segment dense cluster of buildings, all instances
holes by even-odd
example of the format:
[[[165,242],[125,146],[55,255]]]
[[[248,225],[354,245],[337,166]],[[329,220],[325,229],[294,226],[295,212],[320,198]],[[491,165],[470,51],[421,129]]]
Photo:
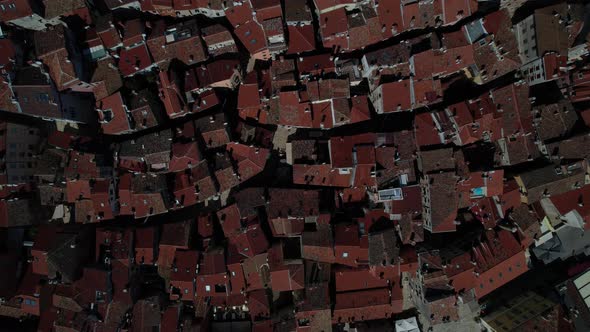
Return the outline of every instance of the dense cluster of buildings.
[[[37,331],[400,331],[482,329],[490,331],[569,331],[590,329],[590,264],[584,263],[590,248],[590,137],[590,69],[584,6],[560,1],[508,10],[504,1],[462,0],[0,0],[0,239],[0,281],[0,315],[32,323]],[[551,298],[530,288],[497,305],[500,294],[536,271],[576,259]]]

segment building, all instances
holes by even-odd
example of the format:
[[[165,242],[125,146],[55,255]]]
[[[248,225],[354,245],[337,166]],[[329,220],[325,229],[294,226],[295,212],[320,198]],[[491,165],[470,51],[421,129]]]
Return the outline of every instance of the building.
[[[559,4],[535,10],[534,14],[530,15],[522,21],[516,24],[515,28],[519,51],[523,63],[527,63],[540,57],[543,57],[546,53],[551,51],[556,52],[561,55],[566,55],[568,47],[568,37],[565,27],[567,18],[567,5],[564,3]]]
[[[2,122],[0,125],[0,150],[4,156],[2,159],[3,179],[4,184],[10,184],[15,185],[21,183],[29,183],[34,177],[37,164],[38,147],[41,141],[39,128],[31,127],[9,122]]]

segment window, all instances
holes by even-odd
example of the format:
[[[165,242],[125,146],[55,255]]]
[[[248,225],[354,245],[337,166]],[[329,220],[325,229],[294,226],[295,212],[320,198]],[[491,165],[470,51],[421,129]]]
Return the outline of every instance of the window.
[[[205,288],[206,292],[210,292],[211,290],[211,289],[210,285],[206,285]]]
[[[25,299],[24,302],[26,305],[32,306],[36,306],[36,301],[31,299]]]
[[[96,291],[95,294],[95,298],[97,303],[100,303],[105,301],[103,292],[99,291]]]
[[[38,96],[38,100],[41,102],[49,103],[49,94],[45,93],[40,93]]]
[[[347,252],[343,252],[342,255],[343,258],[347,258],[348,257],[348,253]]]
[[[185,288],[184,291],[185,294],[188,294],[188,289]]]

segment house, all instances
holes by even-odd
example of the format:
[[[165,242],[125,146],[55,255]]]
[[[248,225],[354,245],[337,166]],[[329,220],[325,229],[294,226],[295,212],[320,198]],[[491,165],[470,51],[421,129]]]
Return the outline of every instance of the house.
[[[220,0],[209,1],[199,0],[192,0],[188,1],[173,1],[172,8],[175,12],[177,16],[181,17],[188,16],[192,16],[200,14],[213,18],[219,17],[224,15],[224,9],[226,9],[226,3]]]
[[[123,32],[121,38],[123,46],[122,48],[118,49],[118,67],[123,76],[126,77],[132,76],[138,73],[149,71],[153,67],[156,65],[152,60],[146,42],[145,23],[138,19],[132,19],[125,22],[126,23],[122,26]]]
[[[172,172],[179,172],[197,165],[203,160],[197,144],[196,142],[191,142],[185,143],[181,142],[177,142],[172,144],[172,153],[168,168]]]
[[[14,43],[8,38],[0,38],[0,50],[2,50],[2,54],[0,57],[0,73],[5,74],[12,70],[13,65],[16,61],[16,52]]]
[[[432,233],[447,232],[456,231],[456,223],[457,211],[460,205],[461,194],[457,192],[457,188],[458,176],[453,172],[445,172],[426,175],[421,182],[422,192],[423,208],[422,217],[424,221],[424,228]]]
[[[319,262],[332,264],[335,263],[335,259],[333,239],[331,226],[328,224],[316,224],[316,231],[303,231],[301,238],[302,244],[302,257],[307,260],[311,260]]]
[[[378,75],[379,71],[385,69],[394,69],[399,68],[406,64],[408,68],[408,77],[409,75],[409,65],[411,45],[407,42],[399,42],[401,43],[376,50],[367,52],[361,57],[361,62],[363,69],[363,77],[368,77],[371,81],[373,77]],[[381,3],[378,9],[382,9]]]
[[[41,228],[36,240],[31,250],[31,255],[33,256],[32,271],[37,274],[46,276],[50,279],[59,279],[65,283],[70,283],[78,279],[82,274],[82,265],[86,263],[90,257],[91,236],[93,236],[88,228],[62,228],[58,226],[54,226],[46,225]]]
[[[272,79],[271,84],[272,89],[271,93],[273,96],[283,90],[297,85],[297,72],[295,62],[295,60],[291,59],[285,59],[284,57],[280,57],[277,61],[273,61],[270,67],[269,78]]]
[[[110,135],[117,135],[126,134],[132,132],[130,120],[131,117],[120,93],[118,92],[114,94],[97,101],[96,108],[103,133]]]
[[[332,324],[352,322],[358,320],[370,320],[379,319],[383,317],[390,317],[395,314],[401,312],[400,302],[396,299],[401,295],[401,289],[395,292],[390,291],[388,288],[378,288],[374,289],[368,289],[350,292],[337,293],[336,296],[334,309],[332,315]]]
[[[413,55],[410,59],[410,68],[414,74],[414,78],[418,80],[428,78],[446,77],[456,73],[466,71],[476,72],[474,54],[474,50],[472,45],[467,45],[451,48],[446,48],[443,50],[430,50]]]
[[[218,188],[219,192],[223,194],[229,193],[230,189],[236,186],[240,183],[240,178],[237,173],[235,167],[232,162],[229,152],[226,151],[222,152],[217,152],[214,157],[213,163],[212,165],[214,169],[215,179],[217,180]]]
[[[247,222],[247,226],[235,233],[229,236],[230,245],[234,245],[239,254],[248,257],[253,257],[257,255],[262,254],[269,248],[269,244],[258,220]]]
[[[190,172],[179,172],[175,174],[173,192],[176,206],[181,207],[193,205],[199,202],[203,202],[215,197],[219,193],[206,161],[203,161],[190,169]]]
[[[580,162],[558,166],[549,165],[544,167],[519,174],[515,178],[520,188],[521,196],[523,203],[531,204],[551,195],[558,195],[585,185],[585,173],[587,169],[586,162]]]
[[[412,79],[400,80],[402,81],[384,83],[380,85],[370,94],[370,98],[378,114],[403,111],[409,111],[438,103],[442,100],[442,89],[440,84],[440,80],[426,79],[419,81]]]
[[[303,262],[299,259],[285,259],[284,256],[285,255],[283,247],[280,243],[269,249],[268,255],[268,263],[270,267],[270,278],[272,291],[283,292],[299,290],[304,289],[304,280],[305,278]]]
[[[494,107],[493,102],[488,95],[482,95],[479,98],[461,102],[448,106],[445,111],[447,116],[453,127],[454,134],[452,138],[455,143],[459,145],[465,145],[477,142],[482,140],[487,142],[491,141],[494,142],[501,139],[502,114]]]
[[[0,20],[14,26],[37,31],[44,30],[49,26],[53,26],[61,24],[61,17],[66,16],[80,14],[86,9],[86,5],[84,1],[74,0],[63,1],[58,4],[48,1],[35,2],[24,0],[5,0],[0,3]]]
[[[523,65],[521,71],[530,86],[545,83],[551,81],[564,79],[567,65],[567,56],[552,52],[544,55]]]
[[[582,68],[574,70],[573,73],[572,86],[570,94],[570,98],[573,103],[582,102],[588,100],[588,80],[589,76],[587,67],[582,67]]]
[[[167,212],[171,206],[171,204],[165,177],[154,175],[137,175],[128,173],[124,173],[120,178],[118,188],[120,211],[120,215],[129,215],[133,216],[137,219],[159,214]]]
[[[306,1],[300,0],[285,3],[284,13],[288,31],[288,47],[287,54],[297,54],[314,50],[315,48],[315,33],[313,25],[313,17],[310,9]]]
[[[355,224],[348,225],[342,224],[334,226],[334,252],[336,263],[344,265],[356,267],[361,262],[368,260],[368,257],[363,257],[362,251],[361,235],[359,232],[359,226]]]
[[[269,200],[267,204],[267,211],[269,219],[270,227],[274,236],[282,237],[287,236],[298,235],[302,233],[305,223],[315,221],[319,215],[319,192],[315,190],[289,189],[283,189],[273,188],[269,190]]]
[[[572,130],[578,119],[578,114],[574,111],[573,106],[568,100],[562,100],[556,103],[541,105],[533,108],[533,112],[535,119],[533,123],[539,140],[546,141],[567,136]]]
[[[199,269],[200,252],[193,250],[175,250],[174,259],[172,263],[172,271],[170,275],[170,295],[171,299],[180,299],[186,301],[193,301],[196,292],[195,287],[195,282]]]
[[[92,92],[94,93],[96,101],[102,99],[114,94],[123,86],[121,75],[118,69],[115,65],[114,59],[108,56],[107,57],[100,59],[96,62],[96,67],[93,72],[89,83],[92,87]]]
[[[302,56],[298,57],[298,61],[296,62],[297,68],[299,72],[299,78],[303,79],[324,74],[334,73],[336,70],[336,66],[334,62],[334,57],[329,53],[321,53],[319,54]]]
[[[118,32],[114,23],[113,16],[110,12],[109,14],[103,15],[96,18],[95,22],[95,31],[97,35],[100,39],[104,47],[109,50],[113,51],[123,46],[119,32]]]
[[[228,59],[224,59],[220,60],[215,60],[215,61],[188,71],[185,78],[185,91],[189,91],[213,88],[222,88],[235,89],[240,83],[242,78],[242,74],[240,62],[238,60]]]
[[[536,146],[533,135],[528,135],[526,136],[520,136],[508,138],[507,139],[503,138],[497,140],[494,145],[496,146],[496,152],[494,158],[494,163],[498,166],[503,166],[514,165],[534,160],[542,156],[539,148]]]
[[[129,111],[131,129],[135,132],[155,127],[163,123],[162,110],[160,104],[153,93],[148,89],[137,91],[133,90],[131,93],[124,101]]]
[[[86,84],[79,80],[83,78],[84,70],[82,55],[73,44],[73,32],[61,25],[57,25],[51,29],[44,31],[35,32],[35,51],[37,58],[47,66],[49,74],[58,91],[62,91],[70,88],[75,90],[88,88]]]
[[[208,53],[212,56],[218,56],[227,53],[237,53],[238,51],[237,46],[231,34],[225,27],[220,24],[214,24],[209,26],[208,26],[201,29],[202,38],[207,48]]]
[[[166,70],[171,60],[176,59],[187,65],[196,64],[208,60],[204,49],[196,20],[192,20],[169,26],[166,25],[163,21],[159,21],[152,24],[152,30],[147,40],[147,46],[155,64]]]
[[[94,62],[98,60],[107,56],[107,51],[102,43],[102,41],[98,35],[95,29],[89,28],[86,32],[84,40],[82,47],[82,52],[87,61]]]
[[[135,228],[134,241],[134,257],[134,262],[137,264],[154,264],[156,255],[155,254],[156,249],[155,236],[155,230],[153,227]]]
[[[34,210],[34,205],[32,200],[27,198],[9,198],[0,201],[0,227],[4,228],[29,226],[37,223],[40,217],[44,217],[42,211]]]
[[[369,233],[368,237],[369,251],[369,266],[375,266],[382,265],[380,266],[394,265],[398,262],[399,248],[397,245],[397,235],[394,229],[391,228],[386,230]]]
[[[89,118],[85,112],[66,112],[61,106],[59,95],[52,85],[49,75],[40,68],[32,66],[22,68],[15,73],[15,77],[11,84],[7,85],[12,93],[14,99],[11,100],[11,108],[3,108],[3,110],[7,110],[45,119],[64,121],[81,122],[86,122]]]
[[[497,231],[489,230],[482,236],[481,243],[473,249],[473,256],[476,263],[475,273],[475,296],[479,299],[528,271],[528,259],[524,249],[512,233],[504,230]]]
[[[520,22],[516,24],[515,28],[519,51],[523,63],[527,63],[539,57],[543,57],[546,52],[553,51],[559,54],[563,54],[567,53],[568,43],[568,38],[565,26],[568,24],[567,19],[567,8],[566,4],[558,4],[535,10],[534,14],[530,15]]]
[[[443,14],[444,14],[442,18],[443,22],[443,26],[449,25],[453,25],[465,18],[469,17],[478,11],[479,2],[475,0],[463,0],[459,1],[446,1],[442,3],[443,10]]]
[[[227,130],[227,123],[225,119],[225,115],[221,112],[217,112],[207,117],[202,117],[195,120],[194,125],[206,148],[215,148],[220,147],[230,142],[229,134]]]
[[[265,34],[266,40],[270,54],[277,54],[286,51],[288,46],[284,30],[284,24],[282,16],[282,12],[280,15],[271,18],[265,19],[261,22],[262,27]]]
[[[71,150],[66,155],[67,157],[65,161],[64,176],[68,179],[80,179],[84,180],[109,178],[112,177],[112,164],[108,163],[106,156],[99,154],[87,153]]]
[[[552,143],[546,144],[546,155],[553,160],[578,160],[584,158],[588,158],[588,152],[586,143],[589,138],[587,135],[577,135],[566,139],[561,140]]]
[[[531,104],[529,100],[529,89],[527,84],[522,81],[491,91],[490,96],[497,109],[502,111],[502,128],[504,131],[504,137],[530,134],[533,131],[532,118],[533,117]]]
[[[161,317],[160,306],[158,300],[156,296],[149,298],[140,300],[133,305],[132,314],[131,326],[135,329],[140,330],[154,330],[160,328],[161,321]],[[136,0],[135,3],[139,3]],[[107,0],[112,1],[114,0]]]
[[[95,253],[97,262],[103,262],[108,259],[112,262],[116,261],[126,266],[129,266],[133,256],[132,244],[134,240],[132,230],[112,229],[103,228],[101,229],[97,229],[95,236],[95,247],[96,245]]]
[[[204,297],[226,297],[230,291],[230,285],[224,255],[224,250],[221,248],[209,248],[208,252],[203,253],[202,261],[199,268],[199,272],[196,281],[196,295]]]
[[[4,302],[0,307],[0,308],[5,316],[16,318],[20,318],[30,316],[40,316],[41,312],[41,292],[43,288],[41,284],[41,276],[38,275],[32,272],[30,267],[25,270],[24,275],[13,295]]]
[[[13,185],[30,182],[35,174],[35,169],[37,165],[36,158],[40,151],[37,150],[40,143],[40,130],[37,128],[4,121],[0,123],[0,149],[3,153],[4,157],[1,164],[3,170],[1,183]]]
[[[488,82],[518,69],[522,63],[519,51],[517,38],[512,28],[511,15],[507,9],[502,9],[486,15],[482,22],[483,28],[489,35],[477,41],[471,38],[475,51],[475,60],[480,70],[480,78],[483,83]]]
[[[237,175],[241,181],[246,181],[263,171],[270,154],[270,150],[246,145],[234,142],[232,142],[226,145],[226,149],[229,153],[232,160],[237,166]]]
[[[159,87],[159,96],[163,104],[167,114],[169,118],[174,118],[181,117],[187,115],[190,111],[186,102],[177,84],[174,79],[171,79],[170,75],[165,71],[160,71],[158,75],[159,75],[158,87]]]
[[[121,142],[117,155],[118,162],[121,168],[128,164],[138,164],[143,165],[148,172],[156,172],[168,170],[171,157],[172,133],[169,129],[163,131],[145,135],[132,140]]]
[[[172,223],[164,224],[159,235],[159,247],[157,259],[158,272],[165,276],[170,276],[171,272],[171,268],[174,261],[175,254],[177,250],[188,250],[190,242],[192,238],[193,220],[182,220]]]

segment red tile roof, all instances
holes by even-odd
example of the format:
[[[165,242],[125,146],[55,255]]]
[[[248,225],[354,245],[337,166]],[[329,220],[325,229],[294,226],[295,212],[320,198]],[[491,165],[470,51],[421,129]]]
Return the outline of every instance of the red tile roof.
[[[313,25],[299,25],[295,26],[291,25],[288,25],[289,45],[287,52],[287,54],[296,54],[315,50],[315,33]]]
[[[249,22],[240,25],[234,29],[234,32],[243,45],[251,54],[255,54],[262,51],[267,48],[265,33],[261,26],[258,22],[254,21],[247,21]]]
[[[202,161],[197,143],[195,142],[185,143],[177,142],[172,144],[172,156],[167,169],[171,172],[176,172],[184,170],[198,164]]]
[[[332,321],[333,323],[348,322],[359,320],[365,320],[382,319],[386,317],[391,317],[392,314],[399,312],[392,304],[390,292],[388,288],[377,288],[377,289],[357,291],[353,292],[337,293],[335,303]]]
[[[389,283],[387,279],[377,277],[367,268],[346,268],[342,267],[340,268],[336,268],[334,272],[335,278],[336,292],[340,292],[371,289],[376,288],[388,287]]]
[[[444,16],[443,19],[445,24],[453,24],[460,20],[469,16],[476,12],[478,9],[478,4],[477,0],[452,0],[450,1],[443,1],[443,12]]]
[[[290,126],[306,128],[311,128],[313,125],[312,118],[311,103],[302,101],[298,91],[287,91],[279,93],[279,123],[286,126]]]
[[[118,91],[117,93],[97,101],[96,106],[99,115],[99,119],[102,129],[105,134],[114,135],[130,133],[131,129],[129,121],[129,117],[121,95]]]
[[[272,290],[277,292],[284,291],[290,291],[304,289],[304,264],[290,264],[288,265],[284,265],[280,267],[275,269],[271,269],[271,284]]]
[[[171,83],[168,74],[164,71],[159,71],[159,79],[160,97],[164,105],[167,114],[170,118],[174,118],[183,116],[188,113],[188,109],[182,97],[178,88],[175,83]]]
[[[526,255],[514,238],[512,234],[506,231],[501,231],[499,239],[491,240],[489,234],[487,241],[483,241],[481,245],[474,249],[474,256],[477,263],[476,272],[478,272],[475,283],[475,292],[477,299],[481,298],[528,271],[527,260]],[[498,245],[493,241],[499,241]]]
[[[119,68],[123,76],[131,76],[138,72],[147,68],[152,65],[152,61],[149,54],[148,49],[145,43],[143,43],[128,49],[126,48],[122,49],[119,55],[120,59],[118,65]]]

